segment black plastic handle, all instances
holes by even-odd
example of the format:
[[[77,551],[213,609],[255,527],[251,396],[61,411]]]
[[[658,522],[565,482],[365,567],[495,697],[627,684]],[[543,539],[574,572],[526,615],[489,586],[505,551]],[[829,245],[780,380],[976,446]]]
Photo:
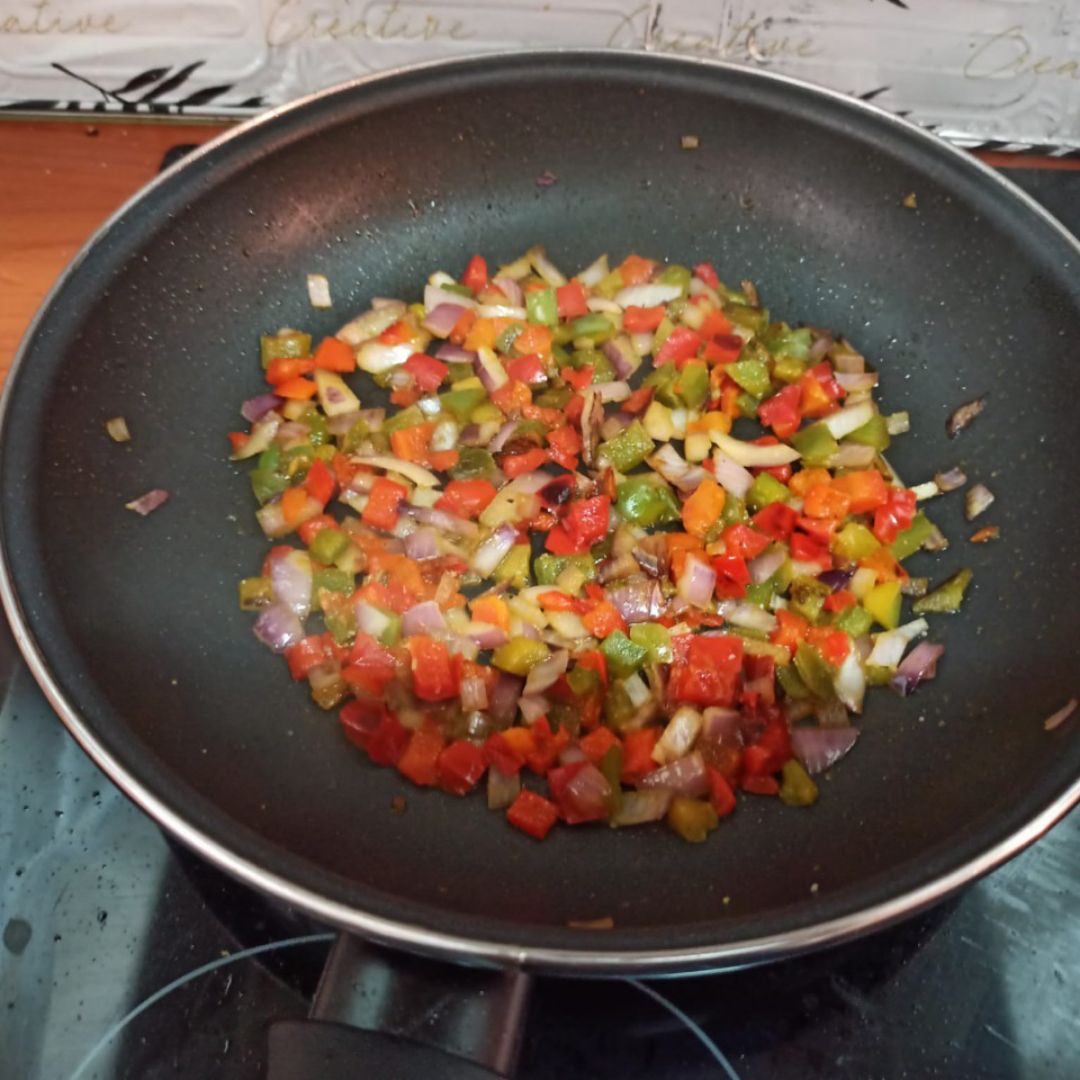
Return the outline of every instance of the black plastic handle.
[[[520,1050],[532,981],[526,973],[452,965],[372,945],[342,933],[331,950],[307,1021],[278,1021],[270,1027],[268,1080],[333,1080],[365,1076],[421,1080],[489,1080],[513,1076]]]

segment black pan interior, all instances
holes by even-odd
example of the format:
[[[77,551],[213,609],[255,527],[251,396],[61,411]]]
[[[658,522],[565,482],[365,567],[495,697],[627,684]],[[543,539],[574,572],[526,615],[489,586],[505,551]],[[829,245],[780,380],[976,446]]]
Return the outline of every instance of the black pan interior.
[[[82,259],[29,339],[11,391],[2,458],[2,536],[22,612],[61,693],[120,770],[222,850],[346,909],[529,952],[551,948],[714,950],[851,914],[917,889],[989,849],[1065,793],[1080,774],[1080,746],[1069,726],[1048,735],[1041,721],[1077,691],[1077,421],[1080,294],[1076,247],[1033,209],[958,155],[873,112],[754,73],[638,55],[566,55],[463,62],[405,73],[324,96],[206,150],[133,205]],[[954,546],[914,567],[937,577],[971,565],[976,583],[965,613],[933,625],[948,651],[937,682],[908,700],[874,693],[855,754],[823,782],[821,803],[809,812],[750,797],[705,847],[684,846],[659,827],[638,830],[560,829],[541,845],[517,835],[478,802],[409,789],[393,773],[370,766],[251,636],[251,617],[236,610],[235,580],[256,570],[264,551],[245,477],[224,459],[240,400],[260,390],[257,335],[287,324],[327,334],[378,294],[414,297],[431,269],[459,270],[472,251],[507,260],[538,241],[565,270],[633,250],[678,261],[714,260],[723,279],[752,278],[777,316],[842,329],[881,369],[886,406],[911,411],[913,433],[898,441],[891,460],[912,484],[956,463],[994,490],[998,544],[969,545],[957,494],[931,508]],[[946,439],[944,420],[961,402],[988,393],[988,411],[956,441]],[[330,314],[310,309],[303,279],[314,270],[329,276],[336,306]],[[160,485],[173,499],[147,520],[123,510],[127,500]],[[122,448],[105,437],[105,419],[125,415],[135,438]],[[612,915],[617,928],[604,934],[567,929],[566,921]],[[407,813],[390,810],[397,793],[408,795]],[[698,135],[698,150],[680,148],[682,134]]]

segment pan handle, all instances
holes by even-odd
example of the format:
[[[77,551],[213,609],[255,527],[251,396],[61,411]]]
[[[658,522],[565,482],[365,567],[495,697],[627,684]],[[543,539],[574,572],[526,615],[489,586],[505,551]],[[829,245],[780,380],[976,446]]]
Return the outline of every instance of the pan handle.
[[[307,1020],[276,1022],[270,1026],[267,1080],[353,1080],[358,1076],[383,1076],[403,1080],[489,1080],[514,1076],[519,1055],[533,978],[522,971],[464,967],[383,948],[342,932],[332,948]]]

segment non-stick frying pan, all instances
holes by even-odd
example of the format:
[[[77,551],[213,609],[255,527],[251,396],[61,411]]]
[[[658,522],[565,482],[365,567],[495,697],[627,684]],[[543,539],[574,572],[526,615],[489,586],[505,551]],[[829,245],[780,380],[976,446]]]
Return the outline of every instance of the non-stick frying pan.
[[[1080,798],[1080,744],[1072,721],[1049,733],[1042,721],[1076,693],[1080,608],[1077,580],[1080,257],[1076,241],[1020,192],[962,153],[878,110],[762,72],[644,55],[566,52],[454,61],[363,80],[274,113],[207,145],[144,191],[81,252],[29,332],[4,394],[2,480],[3,597],[22,649],[57,712],[99,765],[168,830],[237,876],[321,918],[372,939],[445,958],[562,973],[685,972],[772,959],[871,930],[924,907],[1019,851]],[[255,640],[235,598],[235,581],[257,567],[264,552],[244,477],[223,458],[239,401],[258,391],[257,335],[287,324],[327,335],[376,295],[412,296],[433,267],[458,271],[473,250],[506,261],[538,241],[564,269],[632,250],[685,262],[711,258],[725,278],[751,277],[776,315],[844,330],[880,370],[886,407],[911,411],[912,433],[897,442],[891,463],[913,484],[954,463],[993,489],[1000,542],[973,546],[955,494],[932,508],[953,546],[914,566],[937,577],[970,565],[976,584],[962,614],[933,624],[948,649],[937,680],[910,698],[872,694],[856,752],[828,778],[812,812],[749,798],[704,847],[682,845],[663,829],[560,829],[541,845],[516,834],[477,801],[409,789],[407,813],[390,810],[402,780],[366,762]],[[953,442],[944,421],[960,403],[986,393],[987,411]],[[334,311],[310,309],[303,278],[316,270],[332,281]],[[170,503],[143,520],[123,504],[153,486],[170,490]],[[121,448],[104,435],[105,419],[125,415],[135,439]],[[608,916],[614,929],[588,931],[567,924]]]

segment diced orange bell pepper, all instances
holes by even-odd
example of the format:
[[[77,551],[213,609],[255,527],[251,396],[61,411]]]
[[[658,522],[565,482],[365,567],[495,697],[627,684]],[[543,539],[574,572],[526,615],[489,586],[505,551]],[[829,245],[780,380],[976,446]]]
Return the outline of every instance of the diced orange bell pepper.
[[[295,377],[275,386],[274,393],[281,397],[292,400],[307,400],[315,395],[317,389],[315,383],[309,379],[302,377]]]
[[[804,514],[811,518],[828,518],[843,520],[848,514],[850,507],[850,499],[842,490],[829,483],[818,485],[807,491],[804,497]]]
[[[625,621],[616,607],[608,601],[602,601],[583,616],[582,621],[591,635],[599,639],[605,638],[616,630],[620,630],[625,634],[627,627]]]
[[[471,350],[482,348],[494,349],[497,333],[495,324],[491,319],[483,318],[477,318],[468,332],[464,342],[464,348]]]
[[[804,498],[811,489],[824,484],[830,484],[833,478],[827,469],[820,467],[802,468],[792,476],[788,484],[790,491],[798,497]]]
[[[770,640],[773,644],[788,648],[793,653],[806,635],[809,625],[808,621],[800,615],[784,609],[780,609],[775,613],[777,620],[777,626],[770,636]]]
[[[833,480],[833,486],[849,497],[849,513],[857,514],[870,512],[886,503],[888,499],[888,488],[882,475],[877,470],[867,469],[848,473]]]
[[[637,285],[649,281],[653,275],[657,264],[653,261],[632,253],[626,257],[617,269],[625,286]]]
[[[551,355],[553,337],[552,331],[549,327],[537,324],[531,324],[514,340],[513,347],[518,356],[534,353],[546,358]]]
[[[725,491],[711,477],[705,476],[684,504],[682,508],[682,521],[687,532],[702,541],[718,523],[725,504]]]
[[[314,356],[314,367],[325,370],[342,373],[353,372],[356,368],[355,358],[352,347],[343,341],[333,337],[324,338],[318,347]]]
[[[281,497],[281,507],[284,520],[286,524],[291,526],[295,525],[303,514],[307,504],[308,494],[304,486],[286,488]]]
[[[428,448],[434,429],[435,425],[431,423],[422,423],[405,428],[400,428],[392,432],[390,439],[393,452],[396,456],[406,461],[420,463],[427,460]]]
[[[473,620],[500,627],[504,632],[509,632],[509,609],[505,601],[496,596],[485,596],[477,598],[471,602],[471,611]]]
[[[664,537],[668,560],[671,567],[672,576],[676,581],[682,574],[687,556],[692,552],[700,552],[702,548],[699,539],[687,533],[665,533]]]

